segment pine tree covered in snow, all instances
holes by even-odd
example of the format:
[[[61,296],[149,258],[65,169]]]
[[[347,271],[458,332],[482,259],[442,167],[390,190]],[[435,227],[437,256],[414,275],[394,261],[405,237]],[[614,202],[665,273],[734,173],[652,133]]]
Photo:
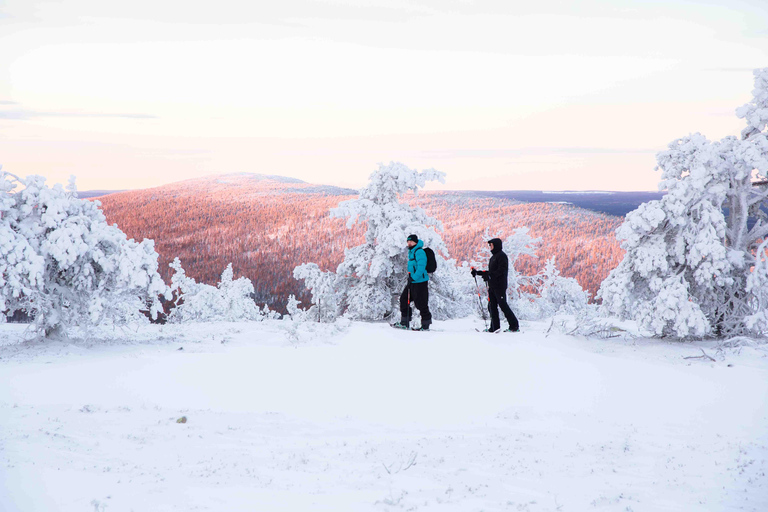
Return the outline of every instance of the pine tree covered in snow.
[[[174,307],[169,316],[169,321],[174,322],[203,321],[226,321],[259,320],[275,317],[266,305],[261,312],[252,297],[254,290],[253,284],[248,278],[244,277],[233,279],[233,271],[231,262],[225,269],[217,286],[213,286],[198,282],[186,275],[179,259],[175,258],[170,266],[174,271],[171,281],[170,289],[174,297],[173,303]]]
[[[468,315],[471,307],[464,291],[457,283],[463,277],[457,272],[455,261],[444,259],[447,249],[437,230],[443,228],[437,220],[429,217],[422,209],[400,202],[401,197],[410,192],[416,193],[430,181],[444,181],[444,173],[431,169],[418,172],[398,162],[387,165],[380,164],[378,169],[371,174],[368,186],[361,190],[358,198],[342,202],[330,212],[335,217],[348,218],[348,228],[358,222],[365,222],[367,227],[364,244],[345,250],[345,258],[334,274],[322,272],[312,264],[301,265],[294,270],[296,279],[304,279],[313,296],[312,314],[318,315],[318,305],[326,304],[323,315],[344,314],[352,319],[376,320],[393,319],[399,310],[398,298],[407,281],[407,253],[405,241],[409,234],[417,234],[435,253],[439,269],[430,278],[430,309],[436,319]]]
[[[331,322],[340,316],[343,312],[341,309],[342,294],[338,293],[336,289],[336,274],[332,272],[322,271],[316,263],[308,263],[295,268],[294,273],[294,278],[304,280],[306,287],[311,290],[313,307],[309,313],[315,319],[324,322]],[[289,302],[294,308],[298,305],[292,304],[289,298]],[[295,296],[291,296],[295,301]]]
[[[486,241],[496,238],[502,238],[503,235],[501,231],[496,231],[492,232],[489,228],[486,227],[480,241],[477,245],[477,249],[470,262],[471,266],[477,269],[482,269],[487,267],[489,259],[492,255],[490,248]]]
[[[95,325],[107,320],[119,323],[145,318],[141,311],[149,311],[154,318],[161,309],[158,295],[165,293],[166,288],[157,271],[158,257],[152,240],[145,240],[140,243],[130,240],[115,226],[109,226],[97,203],[78,199],[73,178],[66,190],[59,184],[50,189],[42,176],[30,176],[23,179],[6,172],[0,172],[0,312],[9,316],[20,309],[33,316],[37,330],[49,335],[72,325]]]
[[[662,199],[644,204],[629,214],[617,233],[626,252],[624,259],[603,283],[598,295],[603,301],[604,313],[635,319],[657,335],[679,337],[711,335],[722,336],[765,334],[768,330],[768,269],[765,264],[766,238],[768,234],[768,147],[768,68],[755,70],[755,87],[752,101],[736,110],[737,116],[748,121],[741,138],[730,136],[714,143],[698,133],[673,141],[667,150],[657,154],[658,168],[663,172],[659,190],[667,190]]]
[[[508,290],[512,292],[508,294],[513,303],[532,300],[532,296],[524,290],[536,287],[536,276],[525,276],[515,268],[521,256],[528,256],[536,258],[538,249],[542,243],[542,238],[533,238],[528,227],[524,226],[515,229],[512,234],[503,241],[503,249],[507,253],[509,262],[508,279]],[[521,307],[522,303],[517,306]]]
[[[299,307],[301,303],[293,294],[290,294],[288,300],[286,307],[287,314],[293,322],[301,323],[306,321],[308,318],[308,311],[304,310]]]
[[[537,284],[539,296],[536,302],[539,310],[539,316],[543,318],[550,317],[558,313],[577,314],[584,312],[588,305],[589,295],[580,285],[576,279],[562,276],[557,268],[554,257],[547,260],[545,266],[537,277]]]

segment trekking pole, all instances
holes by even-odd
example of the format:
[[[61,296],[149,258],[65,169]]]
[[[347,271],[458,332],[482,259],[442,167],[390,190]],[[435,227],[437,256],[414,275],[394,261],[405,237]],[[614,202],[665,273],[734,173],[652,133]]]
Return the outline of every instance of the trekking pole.
[[[477,294],[481,313],[481,317],[483,318],[486,329],[487,331],[488,327],[485,312],[482,306],[482,302],[480,290],[479,285],[477,281],[476,275],[474,276],[473,276],[476,284]],[[473,269],[474,271],[474,267],[470,267]]]
[[[408,302],[409,322],[410,324],[410,322],[412,314],[411,303],[410,294],[411,296],[411,275],[409,271],[408,273],[408,281],[407,285],[408,289]]]

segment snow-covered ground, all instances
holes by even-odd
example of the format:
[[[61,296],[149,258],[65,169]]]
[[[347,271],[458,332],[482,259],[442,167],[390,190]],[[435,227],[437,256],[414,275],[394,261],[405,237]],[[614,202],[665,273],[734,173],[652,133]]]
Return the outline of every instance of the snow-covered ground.
[[[435,323],[440,332],[402,332],[383,325],[356,323],[336,334],[316,325],[285,331],[286,322],[141,327],[138,332],[113,333],[100,341],[40,341],[20,343],[24,326],[0,325],[0,511],[251,511],[344,510],[679,511],[768,510],[768,352],[759,346],[717,351],[712,343],[671,343],[652,340],[586,339],[546,333],[548,324],[523,322],[524,333],[491,335],[474,332],[472,319]],[[702,348],[717,360],[683,358],[702,355]]]

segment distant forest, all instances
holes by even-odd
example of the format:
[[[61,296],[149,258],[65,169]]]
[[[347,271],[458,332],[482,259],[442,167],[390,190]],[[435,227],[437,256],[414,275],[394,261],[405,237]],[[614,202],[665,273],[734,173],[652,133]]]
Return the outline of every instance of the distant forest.
[[[122,192],[98,197],[109,223],[115,223],[133,239],[154,238],[160,258],[160,273],[166,280],[170,279],[169,263],[178,255],[189,276],[209,284],[216,284],[227,264],[231,262],[236,276],[243,275],[253,280],[257,301],[283,311],[289,293],[302,300],[310,299],[302,283],[292,278],[293,268],[301,263],[314,262],[326,270],[334,270],[344,257],[344,249],[362,243],[365,227],[358,224],[347,230],[345,219],[331,219],[328,211],[341,201],[355,197],[349,189],[311,185],[294,181],[255,178],[251,175],[236,175],[186,181],[152,189]],[[506,197],[495,193],[459,192],[423,192],[406,200],[425,209],[428,214],[442,222],[444,229],[443,236],[451,258],[469,262],[483,244],[482,236],[485,228],[506,237],[516,228],[528,226],[531,236],[543,238],[538,259],[523,257],[517,269],[525,274],[537,273],[547,258],[554,256],[563,275],[576,278],[593,296],[601,282],[624,256],[613,234],[622,218],[564,204],[561,193],[544,195],[550,202],[523,203],[523,196]]]
[[[581,192],[575,191],[571,192],[567,191],[550,192],[542,191],[479,191],[471,193],[481,197],[488,197],[503,198],[533,203],[537,202],[568,203],[578,207],[594,211],[622,217],[645,202],[661,199],[663,192],[603,192],[595,191]]]

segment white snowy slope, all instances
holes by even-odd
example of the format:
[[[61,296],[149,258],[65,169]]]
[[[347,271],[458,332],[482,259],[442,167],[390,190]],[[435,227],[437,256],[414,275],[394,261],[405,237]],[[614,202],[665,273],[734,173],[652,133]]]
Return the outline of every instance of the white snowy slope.
[[[491,335],[474,332],[475,320],[436,322],[441,332],[403,332],[384,325],[353,323],[346,331],[330,336],[319,326],[286,331],[287,322],[150,326],[91,342],[19,342],[24,326],[0,325],[0,509],[4,511],[359,511],[363,510],[518,511],[768,511],[768,353],[758,346],[718,352],[707,343],[670,343],[653,340],[597,340],[545,334],[548,324],[523,322],[524,333]],[[701,355],[702,348],[717,360],[683,358]]]

